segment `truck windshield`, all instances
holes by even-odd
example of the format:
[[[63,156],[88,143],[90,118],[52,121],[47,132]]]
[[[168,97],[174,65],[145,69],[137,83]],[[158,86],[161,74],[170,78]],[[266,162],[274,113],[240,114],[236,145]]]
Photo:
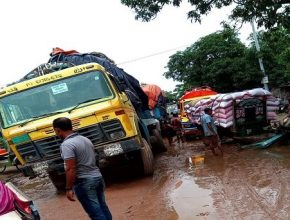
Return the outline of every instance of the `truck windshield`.
[[[0,100],[0,109],[2,125],[5,128],[24,123],[45,115],[67,111],[83,102],[84,104],[94,100],[103,101],[113,98],[113,94],[103,73],[98,71],[94,71],[56,81],[16,93],[9,96],[3,97]]]

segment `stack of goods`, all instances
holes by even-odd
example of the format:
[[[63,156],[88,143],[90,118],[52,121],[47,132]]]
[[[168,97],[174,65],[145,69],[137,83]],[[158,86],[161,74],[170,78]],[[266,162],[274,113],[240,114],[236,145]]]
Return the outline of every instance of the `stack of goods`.
[[[273,96],[271,95],[267,97],[267,119],[271,121],[271,120],[275,120],[277,119],[277,115],[276,113],[279,109],[279,101]]]
[[[245,100],[249,99],[253,99],[253,98],[261,100],[266,100],[267,119],[268,121],[275,120],[277,116],[276,111],[278,110],[278,106],[279,102],[270,92],[261,88],[254,89],[245,91],[226,94],[219,94],[211,97],[211,98],[198,101],[195,105],[187,107],[187,112],[190,113],[191,118],[194,122],[198,122],[200,117],[203,113],[203,110],[207,107],[212,108],[213,112],[213,116],[217,125],[226,128],[231,127],[234,123],[234,102],[237,104]],[[261,113],[257,111],[263,112],[263,109],[257,108],[256,110],[256,114]],[[245,114],[245,112],[236,111],[237,117],[239,117],[239,114]]]

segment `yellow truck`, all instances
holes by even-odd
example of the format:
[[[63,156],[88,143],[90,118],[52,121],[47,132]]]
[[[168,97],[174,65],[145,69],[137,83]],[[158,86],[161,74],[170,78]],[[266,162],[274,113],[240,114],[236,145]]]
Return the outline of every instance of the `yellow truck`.
[[[74,130],[87,137],[93,142],[98,160],[101,163],[116,157],[123,156],[127,158],[139,158],[140,166],[145,174],[149,175],[153,173],[153,156],[150,143],[148,136],[149,132],[140,119],[127,95],[121,91],[115,80],[113,75],[108,72],[100,65],[96,63],[90,63],[53,71],[50,73],[19,82],[6,87],[0,90],[0,106],[1,134],[22,165],[24,165],[23,172],[26,176],[35,176],[47,171],[52,174],[50,176],[57,188],[57,182],[54,178],[55,173],[60,173],[64,172],[63,165],[59,148],[61,141],[55,134],[52,126],[52,122],[55,118],[62,117],[67,117],[72,120]]]

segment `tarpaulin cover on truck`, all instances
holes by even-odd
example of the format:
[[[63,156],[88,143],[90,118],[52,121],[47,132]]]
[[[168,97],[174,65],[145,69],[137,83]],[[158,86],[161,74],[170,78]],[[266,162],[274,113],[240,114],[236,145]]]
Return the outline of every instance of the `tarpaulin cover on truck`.
[[[148,97],[149,100],[148,101],[149,107],[150,109],[154,109],[157,103],[158,103],[158,99],[161,94],[161,88],[159,86],[151,84],[145,84],[147,85],[142,85],[142,88],[145,93]]]
[[[102,66],[115,77],[114,81],[118,86],[121,90],[125,92],[131,101],[135,108],[137,112],[141,112],[149,109],[148,104],[148,98],[140,86],[139,81],[132,76],[127,73],[122,69],[116,66],[114,62],[104,54],[95,52],[89,53],[79,53],[78,51],[74,50],[65,51],[60,48],[54,48],[52,53],[50,53],[51,58],[48,61],[48,62],[39,66],[27,74],[21,79],[18,82],[24,81],[29,79],[50,73],[56,71],[70,67],[83,64],[90,63],[97,63]]]
[[[121,87],[124,92],[128,95],[132,103],[137,111],[143,111],[148,109],[148,98],[141,88],[138,80],[124,71],[124,70],[116,66],[112,60],[105,55],[101,53],[91,52],[93,53],[79,53],[74,50],[69,51],[65,51],[59,48],[55,48],[53,52],[50,54],[51,58],[49,59],[48,63],[59,62],[72,63],[70,64],[78,65],[95,62],[101,65],[109,72],[115,77],[117,78],[117,82]]]
[[[152,84],[146,84],[141,86],[143,90],[148,97],[148,101],[149,109],[152,110],[155,117],[155,118],[160,119],[161,117],[164,118],[166,117],[166,98],[164,93],[159,86]]]

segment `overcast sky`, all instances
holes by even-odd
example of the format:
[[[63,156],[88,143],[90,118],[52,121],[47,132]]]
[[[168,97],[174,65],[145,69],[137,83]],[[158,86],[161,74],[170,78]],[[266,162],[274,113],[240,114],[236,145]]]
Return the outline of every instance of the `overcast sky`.
[[[162,89],[169,91],[174,89],[176,82],[164,78],[163,74],[170,55],[191,45],[201,37],[221,29],[220,22],[227,19],[230,9],[216,10],[203,19],[202,24],[192,23],[187,19],[186,13],[190,6],[184,2],[180,8],[170,7],[165,7],[155,20],[148,23],[135,20],[133,11],[120,3],[120,0],[58,0],[4,0],[0,2],[1,11],[0,15],[1,25],[1,80],[0,84],[4,85],[19,79],[40,64],[47,62],[50,53],[54,47],[60,47],[66,50],[74,49],[80,52],[103,52],[117,63],[122,68],[141,82],[158,84]],[[246,25],[242,28],[240,37],[244,42],[251,31],[250,26]]]

